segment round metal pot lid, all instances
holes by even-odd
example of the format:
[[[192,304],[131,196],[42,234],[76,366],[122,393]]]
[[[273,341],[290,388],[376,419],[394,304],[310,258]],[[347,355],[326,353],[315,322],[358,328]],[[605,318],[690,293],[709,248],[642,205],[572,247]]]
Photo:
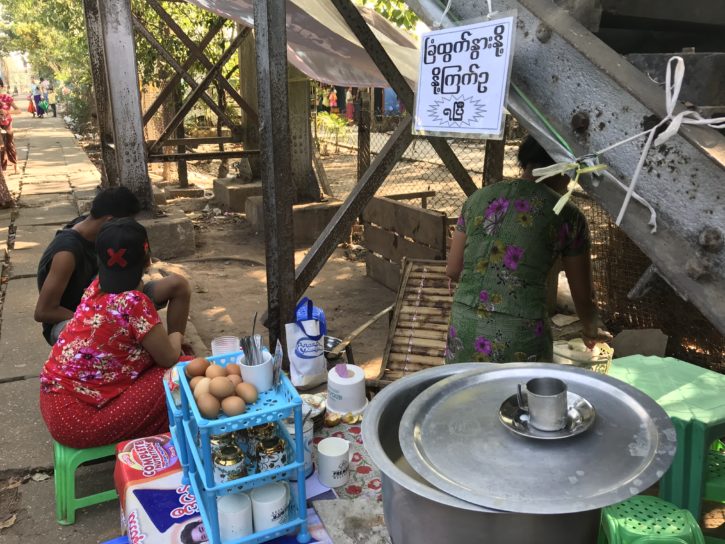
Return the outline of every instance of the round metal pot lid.
[[[459,375],[444,379],[422,392],[406,409],[399,428],[400,443],[407,461],[427,481],[449,494],[479,506],[511,512],[539,514],[571,513],[601,508],[624,500],[645,490],[661,478],[670,466],[676,450],[676,434],[669,418],[661,407],[639,390],[611,377],[564,365],[534,364],[504,364],[499,369]],[[534,440],[514,434],[499,421],[499,407],[522,384],[535,377],[554,377],[566,381],[569,390],[587,399],[596,408],[597,416],[593,426],[582,434],[563,440]]]

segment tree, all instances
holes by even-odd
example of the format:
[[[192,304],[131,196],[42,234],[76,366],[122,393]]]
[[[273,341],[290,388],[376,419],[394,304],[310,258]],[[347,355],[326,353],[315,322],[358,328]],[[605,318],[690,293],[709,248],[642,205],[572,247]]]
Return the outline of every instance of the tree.
[[[408,7],[404,1],[398,0],[355,0],[359,5],[363,5],[367,7],[371,7],[391,22],[407,30],[413,30],[416,26],[418,19],[417,15]]]

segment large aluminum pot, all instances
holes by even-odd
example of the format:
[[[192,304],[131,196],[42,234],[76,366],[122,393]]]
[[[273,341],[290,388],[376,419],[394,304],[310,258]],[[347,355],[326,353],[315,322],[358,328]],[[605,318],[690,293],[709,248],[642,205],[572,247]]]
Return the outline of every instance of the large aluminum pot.
[[[445,543],[476,544],[591,544],[596,542],[600,518],[600,510],[558,515],[534,515],[505,512],[483,508],[461,500],[445,493],[432,486],[413,470],[402,453],[398,437],[399,425],[405,410],[417,395],[440,380],[461,372],[499,367],[489,363],[464,363],[433,368],[399,380],[384,388],[367,407],[363,424],[363,436],[366,449],[381,472],[384,512],[387,527],[394,544],[440,544]]]

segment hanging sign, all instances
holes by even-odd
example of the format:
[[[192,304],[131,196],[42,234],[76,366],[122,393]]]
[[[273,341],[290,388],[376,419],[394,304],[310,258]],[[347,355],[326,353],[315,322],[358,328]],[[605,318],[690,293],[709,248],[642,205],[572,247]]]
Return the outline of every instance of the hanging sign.
[[[508,12],[506,16],[465,25],[428,32],[422,35],[420,66],[413,129],[413,133],[426,135],[499,139],[503,138],[505,105],[508,91],[513,52],[516,14]]]

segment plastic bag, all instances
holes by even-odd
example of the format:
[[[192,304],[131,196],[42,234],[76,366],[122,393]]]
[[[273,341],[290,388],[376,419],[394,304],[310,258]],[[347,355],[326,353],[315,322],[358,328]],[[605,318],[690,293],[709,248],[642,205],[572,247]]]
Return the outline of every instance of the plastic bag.
[[[290,374],[293,385],[300,389],[311,388],[323,383],[327,380],[326,360],[324,354],[324,337],[326,333],[326,323],[324,312],[314,306],[311,300],[305,297],[298,303],[295,314],[295,322],[285,324],[287,352],[290,363]]]

